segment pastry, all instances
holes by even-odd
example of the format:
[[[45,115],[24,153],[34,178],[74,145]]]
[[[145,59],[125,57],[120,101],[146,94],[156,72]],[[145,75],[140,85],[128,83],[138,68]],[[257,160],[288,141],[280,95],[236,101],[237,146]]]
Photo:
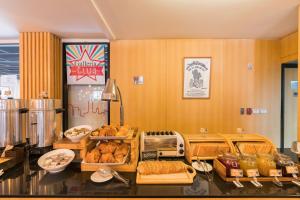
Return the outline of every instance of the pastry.
[[[213,156],[217,156],[223,153],[229,152],[230,150],[229,146],[225,143],[219,143],[221,144],[215,143],[198,143],[196,144],[191,144],[191,147],[193,154],[191,155],[201,157]]]
[[[238,147],[237,151],[239,152],[239,149],[242,153],[247,154],[257,154],[259,153],[264,154],[268,154],[272,152],[272,145],[264,142],[237,142],[236,146]]]
[[[106,129],[106,136],[115,136],[117,132],[117,129],[113,127],[108,128],[110,129]]]
[[[122,154],[117,154],[119,155],[114,155],[115,159],[115,162],[118,163],[122,163],[124,159],[124,155]]]
[[[112,153],[105,153],[101,155],[100,162],[105,163],[115,163],[116,160],[115,159]]]
[[[85,160],[87,163],[98,163],[99,159],[101,155],[98,149],[96,148],[91,151],[87,153]]]
[[[91,136],[99,136],[99,133],[100,129],[98,128],[96,129],[91,132]]]
[[[101,152],[102,153],[114,153],[117,147],[117,144],[113,142],[108,142],[104,143],[100,143],[99,148],[99,149]]]
[[[119,145],[116,149],[114,153],[115,156],[119,155],[123,155],[123,156],[127,155],[128,151],[128,145],[125,143],[123,143]]]
[[[177,173],[184,172],[186,171],[186,167],[184,163],[180,161],[140,161],[137,170],[141,175],[164,174]]]

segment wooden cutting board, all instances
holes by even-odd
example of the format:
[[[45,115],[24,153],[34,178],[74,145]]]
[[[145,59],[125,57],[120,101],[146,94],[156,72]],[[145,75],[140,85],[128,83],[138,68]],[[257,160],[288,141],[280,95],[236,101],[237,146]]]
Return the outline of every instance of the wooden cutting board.
[[[190,166],[186,165],[188,170],[186,172],[170,174],[149,175],[141,175],[141,174],[137,172],[136,181],[137,184],[192,184],[193,182],[194,176],[195,178],[196,173],[195,169]]]

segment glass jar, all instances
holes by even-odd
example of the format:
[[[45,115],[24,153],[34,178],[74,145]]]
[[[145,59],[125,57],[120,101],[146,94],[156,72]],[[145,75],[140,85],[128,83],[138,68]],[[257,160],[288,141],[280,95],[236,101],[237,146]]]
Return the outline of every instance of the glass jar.
[[[276,169],[276,164],[274,160],[274,157],[270,154],[258,154],[257,157],[257,162],[258,170],[261,176],[267,176],[271,175],[269,173],[271,169]]]
[[[218,157],[219,161],[225,166],[226,170],[226,176],[230,176],[231,174],[231,169],[239,169],[240,167],[238,161],[238,157],[234,155],[229,153],[227,153],[223,154],[224,155]]]
[[[239,160],[240,169],[242,169],[244,174],[246,175],[247,174],[247,170],[252,169],[257,169],[257,165],[256,158],[255,156],[245,155],[244,155],[240,157]]]
[[[287,174],[286,168],[287,166],[291,166],[295,165],[295,164],[292,159],[292,158],[286,155],[282,154],[278,154],[280,153],[276,154],[275,153],[274,160],[275,160],[277,169],[281,169],[282,171],[282,175],[285,176],[292,176],[291,174]]]

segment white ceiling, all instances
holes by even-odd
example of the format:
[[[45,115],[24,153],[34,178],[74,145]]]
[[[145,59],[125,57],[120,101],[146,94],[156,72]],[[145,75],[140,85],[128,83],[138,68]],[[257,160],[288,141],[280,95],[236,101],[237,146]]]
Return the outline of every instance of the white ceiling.
[[[9,38],[18,38],[18,32],[35,31],[47,31],[52,32],[64,38],[106,38],[105,33],[102,27],[101,21],[95,9],[89,0],[0,0],[0,39]]]
[[[125,39],[166,38],[263,38],[268,39],[279,38],[297,30],[297,8],[300,3],[300,0],[0,0],[0,39],[11,38],[18,38],[18,32],[27,31],[47,31],[52,32],[64,38],[94,38]]]

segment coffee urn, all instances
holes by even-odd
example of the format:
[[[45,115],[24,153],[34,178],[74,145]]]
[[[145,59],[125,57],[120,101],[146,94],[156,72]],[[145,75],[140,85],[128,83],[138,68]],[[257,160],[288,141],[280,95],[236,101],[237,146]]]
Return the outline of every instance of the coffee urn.
[[[27,112],[27,108],[25,108],[25,102],[24,100],[16,99],[0,99],[0,148],[5,148],[7,144],[8,145],[12,145],[15,146],[21,144],[23,141],[21,123],[22,125],[22,118],[21,113],[25,113]]]
[[[53,144],[55,138],[56,122],[56,114],[64,111],[61,107],[61,100],[55,99],[42,98],[40,99],[33,99],[29,100],[29,142],[30,146],[37,148],[44,149],[51,148]]]

